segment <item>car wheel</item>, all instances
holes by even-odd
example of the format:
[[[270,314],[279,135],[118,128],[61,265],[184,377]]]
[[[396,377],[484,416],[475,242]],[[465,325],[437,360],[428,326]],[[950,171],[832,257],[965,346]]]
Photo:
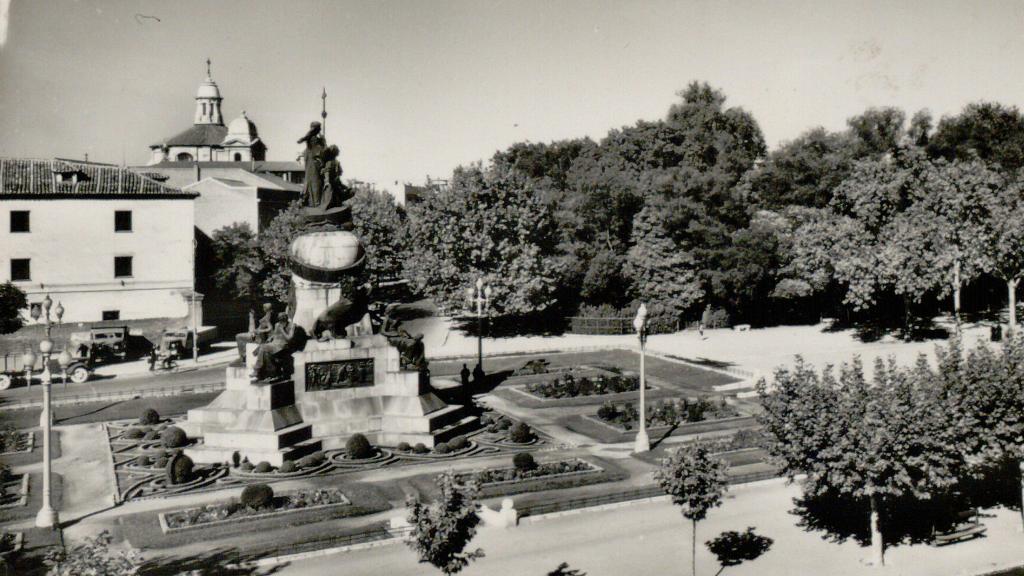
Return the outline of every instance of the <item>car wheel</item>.
[[[89,378],[89,372],[87,368],[83,366],[77,366],[70,371],[70,377],[72,382],[77,384],[81,384],[86,382]]]
[[[3,374],[0,377],[0,391],[9,389],[12,383],[12,379],[9,375]]]

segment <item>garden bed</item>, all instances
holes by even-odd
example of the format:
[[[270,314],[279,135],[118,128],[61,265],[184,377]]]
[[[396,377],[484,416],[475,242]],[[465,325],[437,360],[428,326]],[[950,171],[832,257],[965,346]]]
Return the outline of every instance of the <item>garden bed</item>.
[[[535,470],[525,474],[508,467],[486,469],[472,474],[478,477],[485,475],[493,480],[481,482],[481,498],[497,497],[523,493],[574,488],[596,484],[620,481],[629,477],[628,473],[620,467],[608,461],[601,460],[599,465],[592,461],[575,458],[568,460],[553,462],[540,462]]]
[[[0,458],[31,452],[34,446],[34,440],[35,436],[32,432],[17,430],[9,425],[0,430]]]
[[[334,507],[350,507],[352,503],[339,489],[313,489],[282,494],[273,498],[273,509],[253,509],[245,506],[234,500],[223,503],[159,514],[161,529],[164,533],[168,533],[264,519],[302,512],[322,511]],[[355,514],[343,514],[339,516],[347,516]]]
[[[27,504],[29,493],[29,482],[30,478],[29,474],[23,474],[19,476],[13,476],[3,487],[6,493],[0,500],[0,510],[4,509],[20,507]]]
[[[547,400],[619,394],[639,391],[639,376],[610,373],[597,373],[593,376],[575,375],[571,372],[548,380],[515,387],[533,397],[542,400]],[[651,385],[647,383],[647,390],[652,389]]]

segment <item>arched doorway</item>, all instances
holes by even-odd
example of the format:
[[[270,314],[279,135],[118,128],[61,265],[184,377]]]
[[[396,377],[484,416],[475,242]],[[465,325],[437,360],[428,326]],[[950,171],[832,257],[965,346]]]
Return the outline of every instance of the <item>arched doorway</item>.
[[[188,162],[193,161],[193,157],[191,154],[184,152],[177,154],[176,159],[178,161]]]

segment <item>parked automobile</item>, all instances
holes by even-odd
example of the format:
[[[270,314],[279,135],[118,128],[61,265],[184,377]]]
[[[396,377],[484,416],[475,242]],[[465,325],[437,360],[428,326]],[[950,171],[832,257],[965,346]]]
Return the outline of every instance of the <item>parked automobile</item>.
[[[64,374],[73,383],[80,384],[88,381],[92,374],[92,363],[89,357],[77,357],[70,353],[71,358],[66,367],[61,366],[58,353],[50,356],[50,371],[54,379],[58,381]],[[26,375],[26,368],[24,362],[24,354],[9,354],[0,357],[0,390],[6,390],[10,388],[16,379],[24,379]],[[36,353],[36,361],[32,372],[41,372],[43,367],[42,356]]]
[[[77,358],[90,358],[92,362],[98,364],[125,360],[128,354],[129,333],[127,326],[117,326],[115,327],[93,327],[89,331],[75,332],[70,335],[70,347],[72,355]]]

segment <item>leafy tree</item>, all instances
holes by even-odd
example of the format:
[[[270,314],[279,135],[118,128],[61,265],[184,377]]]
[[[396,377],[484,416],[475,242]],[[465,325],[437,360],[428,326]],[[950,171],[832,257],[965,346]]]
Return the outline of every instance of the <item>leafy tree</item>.
[[[0,334],[5,334],[15,332],[23,326],[24,322],[19,311],[28,307],[27,295],[19,288],[9,281],[0,285]]]
[[[138,574],[143,562],[135,549],[116,551],[110,549],[112,538],[109,532],[104,530],[94,538],[85,538],[84,542],[69,548],[54,548],[47,552],[44,561],[48,568],[46,576],[83,576],[87,575],[122,576],[132,576]]]
[[[1015,172],[1024,166],[1024,115],[1015,107],[992,102],[969,103],[959,115],[941,119],[928,144],[928,154],[950,160],[969,160],[977,159],[997,165],[1007,174]]]
[[[413,529],[405,543],[417,553],[421,563],[430,563],[447,575],[458,573],[472,561],[484,557],[482,549],[469,552],[463,552],[476,533],[476,527],[480,521],[475,500],[478,493],[478,487],[474,480],[467,480],[459,484],[452,473],[447,472],[438,476],[435,480],[440,492],[438,500],[431,504],[424,504],[414,497],[407,498],[408,520]]]
[[[906,118],[905,113],[901,110],[891,107],[870,108],[861,114],[848,119],[847,123],[854,138],[854,154],[859,157],[878,157],[897,149],[904,135],[903,128]]]
[[[263,299],[280,302],[286,302],[289,292],[291,273],[288,264],[288,252],[291,242],[301,233],[305,223],[303,215],[304,207],[300,201],[296,201],[280,212],[259,236],[259,250],[263,273],[260,287]]]
[[[828,205],[834,188],[848,175],[853,166],[854,154],[851,137],[844,133],[833,133],[819,127],[806,132],[793,141],[785,143],[769,154],[762,165],[751,170],[745,175],[741,186],[750,200],[760,208],[778,210],[790,205],[821,208]]]
[[[259,296],[259,283],[263,274],[263,263],[260,258],[259,246],[255,235],[246,223],[236,223],[216,230],[211,237],[216,267],[214,279],[219,290],[243,300],[256,300]]]
[[[717,558],[721,567],[716,576],[722,572],[726,567],[738,565],[745,561],[756,559],[769,550],[774,541],[770,538],[756,534],[753,527],[748,527],[746,531],[742,533],[731,531],[724,532],[714,539],[705,543],[708,548]]]
[[[724,493],[728,488],[726,473],[728,464],[724,461],[713,457],[708,446],[699,441],[678,447],[668,458],[663,459],[660,468],[655,471],[654,478],[661,488],[672,498],[673,504],[680,506],[683,516],[692,522],[691,574],[696,575],[696,530],[698,522],[705,519],[710,510],[721,505]]]
[[[828,367],[819,375],[799,358],[792,369],[779,368],[770,392],[764,380],[757,384],[764,410],[760,417],[768,443],[769,452],[792,482],[798,474],[806,474],[801,486],[806,496],[837,495],[855,500],[869,500],[872,553],[876,565],[883,564],[883,544],[880,518],[885,500],[906,495],[926,499],[955,485],[963,466],[962,454],[957,446],[947,442],[944,405],[919,370],[911,371],[897,368],[893,363],[876,362],[873,383],[865,378],[859,359],[841,367],[838,379]]]
[[[1017,329],[1017,305],[1016,294],[1018,285],[1024,273],[1024,199],[1019,184],[1015,183],[1002,190],[991,206],[986,224],[985,236],[990,240],[982,245],[986,252],[986,257],[991,265],[991,273],[1006,283],[1008,296],[1009,325],[1011,334]]]
[[[411,257],[404,210],[395,203],[391,195],[371,187],[360,187],[351,201],[354,232],[362,243],[366,252],[368,279],[374,282],[397,279],[401,277],[404,264]]]
[[[450,309],[460,309],[464,301],[464,291],[480,277],[492,288],[491,305],[498,315],[515,315],[542,311],[553,305],[560,272],[556,258],[558,238],[550,207],[542,201],[532,182],[506,166],[496,165],[485,170],[477,166],[456,170],[449,188],[434,195],[410,211],[410,233],[413,243],[418,249],[417,257],[407,260],[406,272],[419,290]]]

